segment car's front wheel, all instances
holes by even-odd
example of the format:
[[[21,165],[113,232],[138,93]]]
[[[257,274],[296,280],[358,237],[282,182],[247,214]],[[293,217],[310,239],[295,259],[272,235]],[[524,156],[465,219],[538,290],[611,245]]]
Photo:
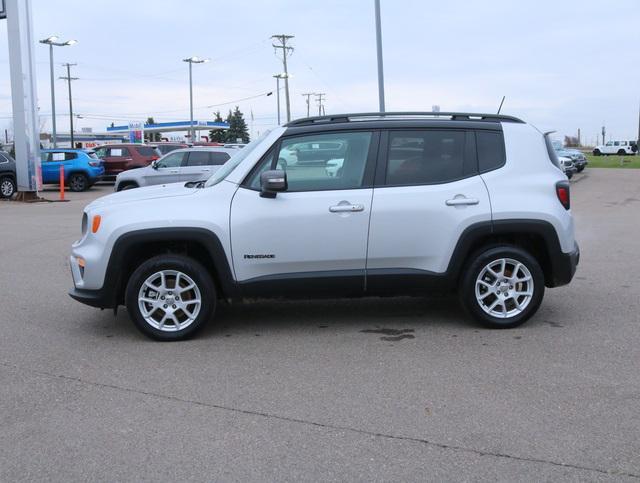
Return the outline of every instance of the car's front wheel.
[[[8,177],[3,177],[5,178],[0,178],[0,197],[5,198],[11,198],[16,191],[16,185],[12,178]]]
[[[511,246],[501,246],[487,249],[476,254],[469,263],[463,276],[460,294],[462,304],[469,314],[486,327],[503,329],[516,327],[528,320],[537,310],[541,303],[545,289],[543,272],[537,260],[526,251],[520,248]]]
[[[216,293],[213,281],[207,270],[194,259],[180,255],[160,255],[147,260],[138,267],[131,276],[127,285],[125,301],[127,309],[135,325],[142,333],[156,340],[169,341],[180,340],[190,337],[204,325],[213,315],[216,305]]]
[[[595,149],[594,148],[593,153],[595,156],[599,156],[601,155],[601,151],[599,149]]]

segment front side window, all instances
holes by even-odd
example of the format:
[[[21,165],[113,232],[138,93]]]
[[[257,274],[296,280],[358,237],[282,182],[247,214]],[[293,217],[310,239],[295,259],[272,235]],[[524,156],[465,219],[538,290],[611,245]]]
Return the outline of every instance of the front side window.
[[[314,191],[355,189],[363,187],[365,171],[372,139],[372,132],[346,132],[342,133],[318,134],[290,138],[286,138],[282,141],[278,155],[273,157],[271,163],[271,169],[283,169],[287,172],[288,191]],[[298,154],[294,157],[287,157],[287,154],[293,151]]]
[[[176,168],[182,166],[183,159],[186,153],[184,152],[173,152],[160,159],[156,162],[156,168]]]
[[[437,184],[460,179],[475,172],[472,160],[465,156],[466,133],[462,131],[428,130],[421,131],[390,131],[389,136],[385,184],[392,186],[431,184]]]

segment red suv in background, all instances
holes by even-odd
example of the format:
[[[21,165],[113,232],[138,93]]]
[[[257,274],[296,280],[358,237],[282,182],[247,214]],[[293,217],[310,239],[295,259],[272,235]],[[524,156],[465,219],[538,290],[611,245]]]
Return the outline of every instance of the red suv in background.
[[[95,149],[96,155],[104,162],[105,172],[103,176],[103,180],[115,180],[115,178],[120,172],[136,168],[148,166],[151,162],[159,158],[161,154],[154,145],[133,144],[121,143],[101,146]]]

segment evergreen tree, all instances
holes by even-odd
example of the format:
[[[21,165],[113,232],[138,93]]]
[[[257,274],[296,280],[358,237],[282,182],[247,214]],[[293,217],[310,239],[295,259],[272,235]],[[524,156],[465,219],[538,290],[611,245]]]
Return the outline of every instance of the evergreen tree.
[[[144,141],[147,142],[161,142],[162,138],[161,133],[157,132],[145,132],[144,135]],[[154,118],[152,117],[148,117],[145,123],[145,124],[149,125],[150,124],[155,124]]]
[[[236,143],[238,139],[241,139],[243,143],[248,143],[250,139],[247,125],[244,119],[243,113],[239,110],[239,106],[236,106],[233,112],[230,110],[226,121],[229,123],[229,128],[226,133],[226,142],[232,143]]]
[[[220,129],[212,129],[209,133],[209,138],[211,142],[217,142],[224,143],[226,138],[226,134],[224,130]],[[221,115],[219,110],[215,114],[214,122],[223,122]]]

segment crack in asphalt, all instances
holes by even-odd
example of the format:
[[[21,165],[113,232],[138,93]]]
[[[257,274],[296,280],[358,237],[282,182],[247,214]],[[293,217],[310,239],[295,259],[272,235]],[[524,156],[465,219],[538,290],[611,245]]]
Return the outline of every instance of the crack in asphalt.
[[[19,372],[24,371],[37,375],[62,380],[66,382],[76,382],[86,385],[129,393],[148,396],[169,401],[183,403],[247,415],[261,417],[333,430],[342,431],[394,440],[418,443],[442,449],[463,452],[483,456],[490,456],[524,462],[548,464],[559,467],[578,470],[595,472],[610,476],[621,476],[640,479],[640,474],[629,473],[615,470],[608,470],[557,461],[538,458],[533,458],[482,450],[449,444],[441,443],[421,438],[384,433],[356,428],[312,421],[253,410],[237,408],[148,391],[117,385],[86,380],[79,377],[52,373],[38,370],[22,368],[16,365],[0,361],[1,365]]]

